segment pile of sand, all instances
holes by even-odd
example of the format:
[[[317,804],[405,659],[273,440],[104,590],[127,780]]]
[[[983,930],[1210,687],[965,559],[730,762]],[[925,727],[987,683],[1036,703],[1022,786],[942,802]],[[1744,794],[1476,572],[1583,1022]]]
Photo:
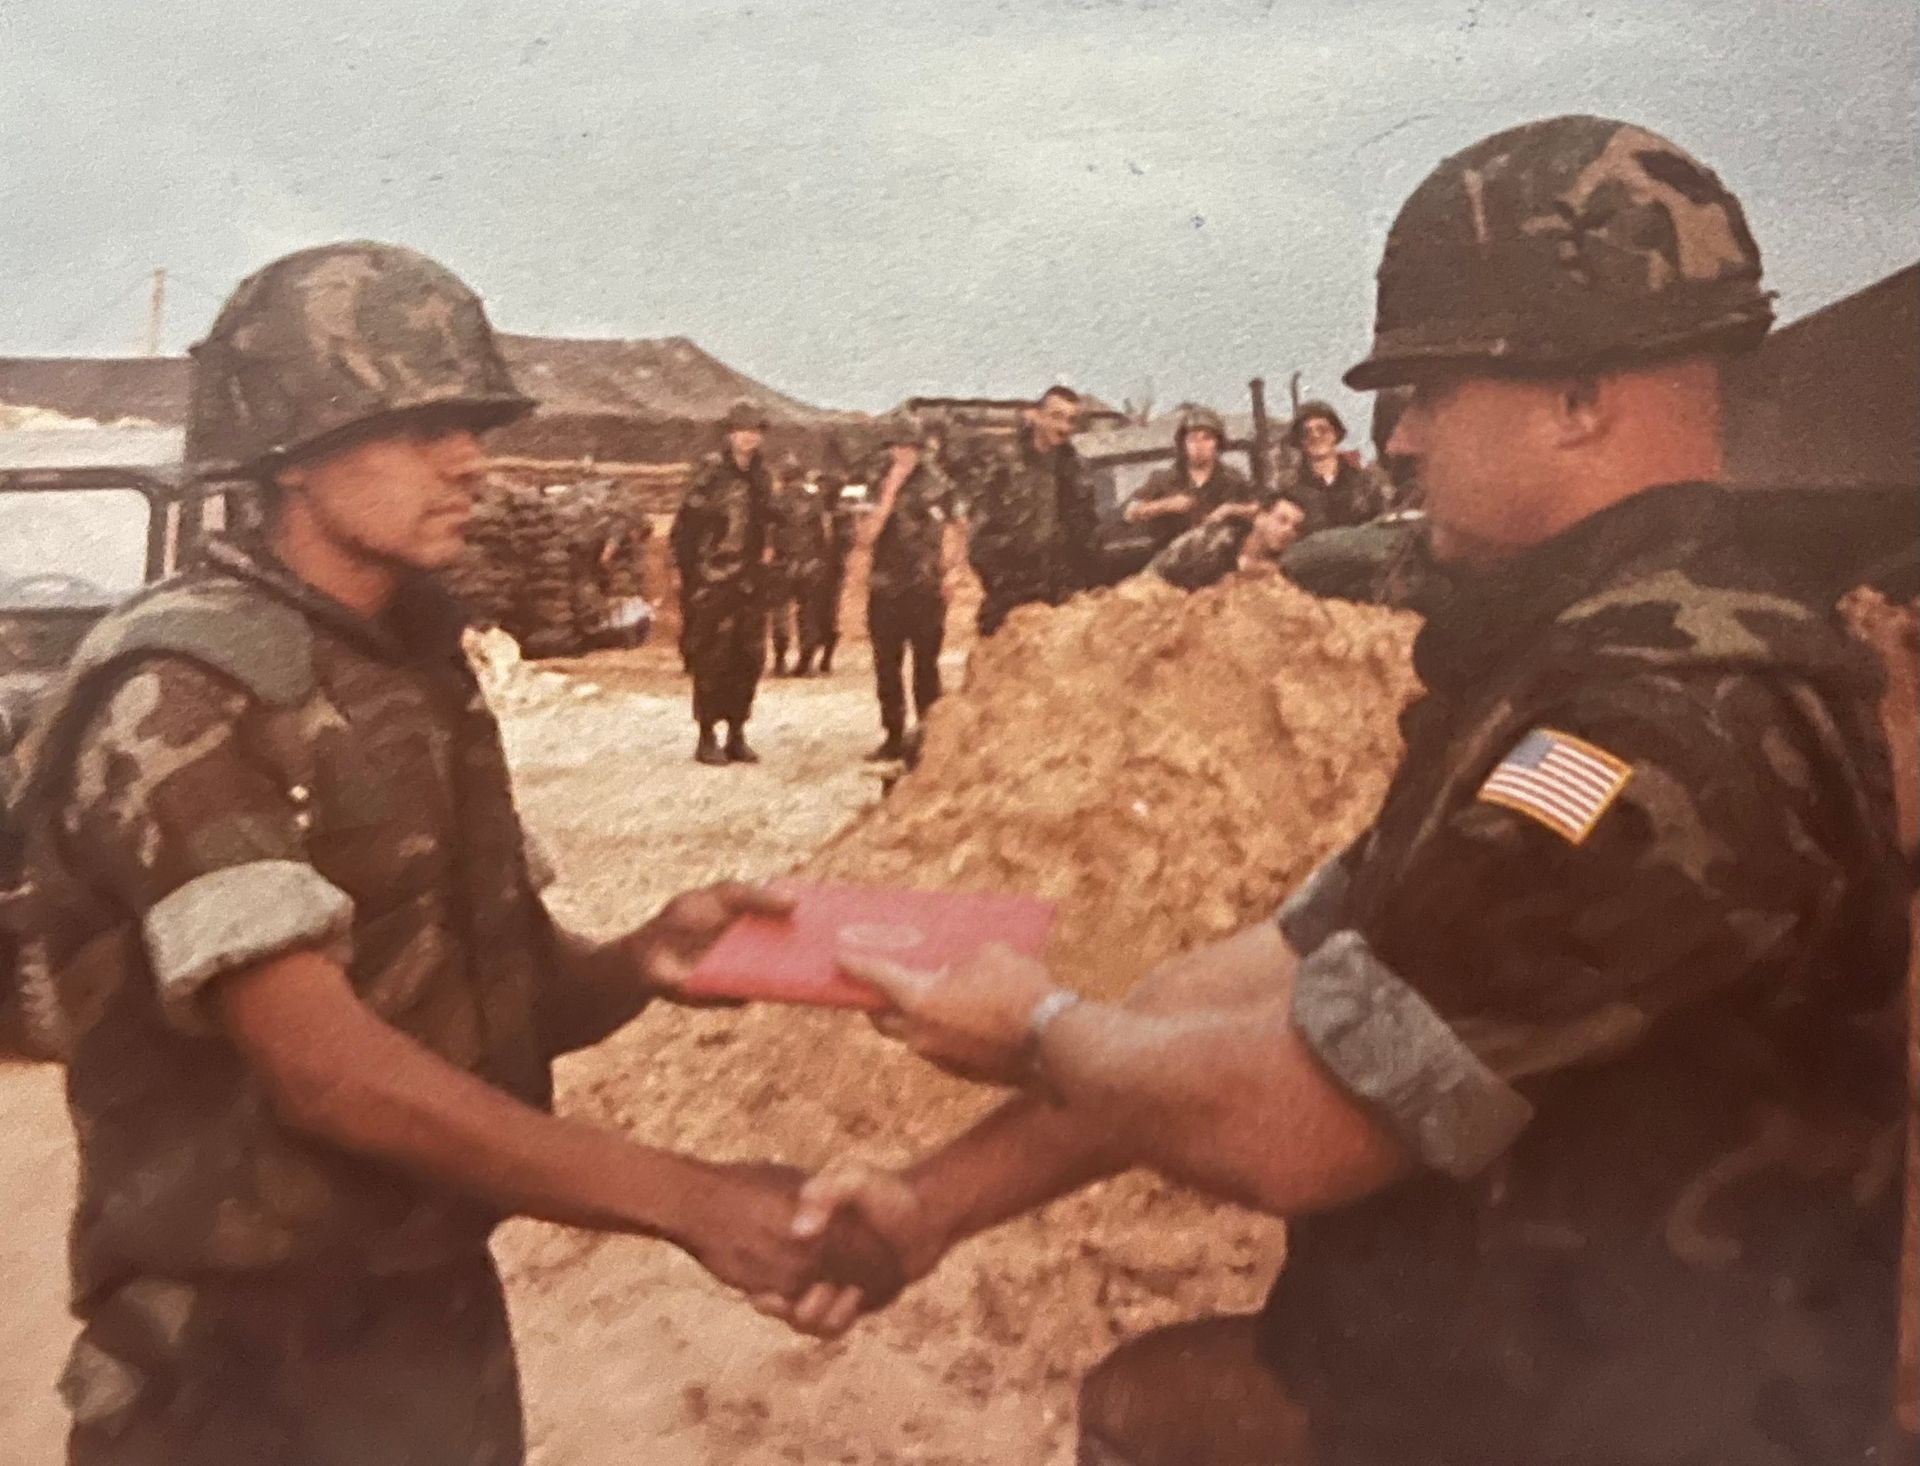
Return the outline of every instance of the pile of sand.
[[[1154,961],[1266,915],[1314,864],[1355,835],[1373,814],[1400,751],[1396,715],[1415,688],[1407,658],[1414,622],[1402,614],[1317,600],[1279,581],[1234,581],[1192,596],[1144,579],[1058,608],[1022,611],[975,653],[965,681],[933,713],[922,766],[800,868],[802,875],[842,881],[1038,893],[1059,903],[1049,958],[1062,978],[1092,993],[1120,993]],[[1064,1419],[1070,1384],[1117,1338],[1203,1311],[1256,1307],[1282,1253],[1280,1224],[1139,1175],[1062,1203],[969,1245],[876,1324],[897,1348],[941,1355],[940,1376],[982,1402],[1002,1390],[1052,1392]],[[571,1079],[574,1105],[661,1142],[716,1156],[769,1156],[811,1165],[850,1151],[891,1162],[953,1134],[998,1096],[949,1079],[887,1044],[851,1015],[759,1008],[632,1030],[650,1036],[584,1056]],[[689,1073],[699,1073],[728,1104],[687,1104]]]

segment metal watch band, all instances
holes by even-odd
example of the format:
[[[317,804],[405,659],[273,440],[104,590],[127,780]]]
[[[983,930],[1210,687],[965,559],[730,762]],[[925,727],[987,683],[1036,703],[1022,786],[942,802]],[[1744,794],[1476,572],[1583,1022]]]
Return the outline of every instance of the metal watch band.
[[[1060,1015],[1081,1003],[1080,995],[1068,989],[1055,989],[1038,1000],[1028,1016],[1023,1059],[1023,1068],[1027,1086],[1038,1091],[1053,1104],[1063,1104],[1064,1100],[1046,1069],[1042,1047],[1045,1032]]]

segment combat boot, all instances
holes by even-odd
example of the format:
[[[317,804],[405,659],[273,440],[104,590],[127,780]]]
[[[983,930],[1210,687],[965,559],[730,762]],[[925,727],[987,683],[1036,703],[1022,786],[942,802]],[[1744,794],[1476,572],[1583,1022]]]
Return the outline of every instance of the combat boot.
[[[760,761],[759,757],[745,740],[743,727],[734,724],[731,729],[721,762],[754,764]]]
[[[721,749],[717,741],[714,729],[711,725],[701,725],[694,757],[698,763],[715,766],[723,765],[728,762],[728,756]]]

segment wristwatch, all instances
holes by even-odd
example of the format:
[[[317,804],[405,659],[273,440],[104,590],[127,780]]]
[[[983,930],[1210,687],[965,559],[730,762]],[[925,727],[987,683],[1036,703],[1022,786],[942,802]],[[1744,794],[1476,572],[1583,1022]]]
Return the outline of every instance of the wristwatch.
[[[1064,1106],[1065,1098],[1053,1082],[1044,1062],[1043,1041],[1046,1031],[1060,1015],[1081,1003],[1080,995],[1068,989],[1056,988],[1040,998],[1029,1013],[1023,1045],[1021,1068],[1023,1086],[1037,1092],[1055,1106]]]

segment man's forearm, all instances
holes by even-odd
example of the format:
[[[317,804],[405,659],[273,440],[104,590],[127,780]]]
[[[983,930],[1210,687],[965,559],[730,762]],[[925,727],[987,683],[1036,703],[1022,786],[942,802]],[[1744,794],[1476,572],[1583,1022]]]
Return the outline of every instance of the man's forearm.
[[[1026,1096],[1008,1102],[905,1172],[948,1247],[1059,1197],[1130,1167],[1133,1160],[1105,1126]]]
[[[293,954],[266,965],[268,969],[224,979],[215,992],[226,1029],[252,1065],[283,1122],[317,1139],[471,1195],[502,1210],[567,1224],[659,1236],[686,1244],[709,1224],[721,1175],[704,1164],[547,1114],[477,1079],[381,1021],[359,1002],[338,967],[315,954]]]
[[[1028,1096],[1012,1099],[907,1173],[951,1244],[1091,1183],[1127,1169],[1146,1158],[1104,1117],[1078,1109],[1062,1109]],[[1252,1007],[1287,997],[1298,958],[1274,923],[1266,920],[1211,945],[1158,963],[1121,1000],[1126,1011],[1148,1015],[1177,1013],[1197,1008]]]
[[[1292,1027],[1289,1002],[1285,997],[1257,1006],[1145,1013],[1105,1004],[1086,1004],[1063,1013],[1044,1034],[1039,1057],[1067,1115],[1123,1138],[1130,1158],[1197,1187],[1284,1216],[1350,1202],[1390,1181],[1406,1164],[1400,1142],[1322,1068]]]
[[[634,935],[599,944],[564,930],[558,934],[559,973],[546,1000],[550,1045],[554,1054],[565,1053],[595,1045],[637,1017],[653,997],[639,977],[632,946]]]

